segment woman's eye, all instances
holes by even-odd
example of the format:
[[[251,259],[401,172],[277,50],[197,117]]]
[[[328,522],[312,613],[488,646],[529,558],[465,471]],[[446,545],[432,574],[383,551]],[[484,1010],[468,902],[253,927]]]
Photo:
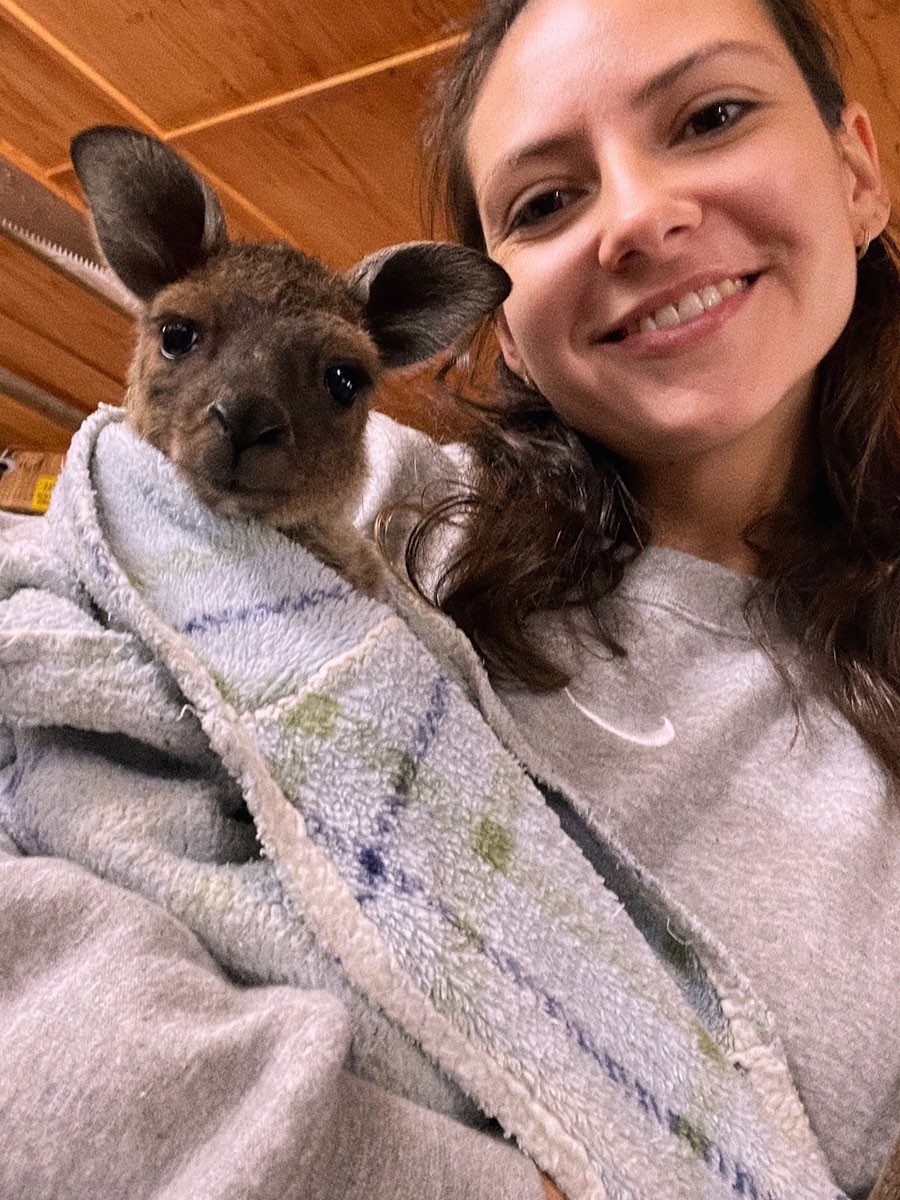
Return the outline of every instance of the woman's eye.
[[[536,225],[563,209],[569,203],[571,198],[568,192],[557,187],[532,197],[515,210],[510,225],[510,232],[517,229]]]
[[[695,138],[708,136],[726,130],[734,125],[753,108],[749,103],[734,101],[719,101],[702,107],[690,117],[684,126],[683,137],[689,140]]]
[[[160,349],[163,356],[171,361],[184,356],[194,348],[199,338],[199,330],[193,322],[185,319],[172,319],[165,322],[160,328]]]

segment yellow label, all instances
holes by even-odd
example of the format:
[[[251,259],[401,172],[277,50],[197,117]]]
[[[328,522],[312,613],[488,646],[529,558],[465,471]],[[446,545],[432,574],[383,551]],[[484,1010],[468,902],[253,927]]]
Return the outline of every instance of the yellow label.
[[[31,505],[33,510],[38,513],[45,513],[49,506],[52,491],[57,480],[57,476],[45,475],[39,477],[34,490],[32,497]]]

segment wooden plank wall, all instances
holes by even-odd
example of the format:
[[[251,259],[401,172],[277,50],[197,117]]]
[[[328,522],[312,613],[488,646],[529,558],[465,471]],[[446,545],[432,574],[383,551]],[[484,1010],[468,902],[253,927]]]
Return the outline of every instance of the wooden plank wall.
[[[432,73],[452,51],[475,0],[205,0],[76,0],[0,0],[0,153],[76,207],[81,204],[67,157],[68,140],[78,129],[97,122],[130,123],[164,138],[205,172],[224,201],[232,231],[241,237],[284,237],[340,269],[380,245],[421,236],[417,182],[417,128]],[[85,412],[121,396],[129,343],[128,320],[0,237],[0,365]],[[869,105],[879,138],[896,210],[900,213],[900,4],[895,0],[827,0],[843,52],[849,92]],[[63,449],[71,433],[0,394],[0,445]]]

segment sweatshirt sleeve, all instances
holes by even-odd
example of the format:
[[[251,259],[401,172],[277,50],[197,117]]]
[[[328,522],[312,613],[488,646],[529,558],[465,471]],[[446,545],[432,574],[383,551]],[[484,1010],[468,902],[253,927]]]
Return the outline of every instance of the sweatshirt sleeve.
[[[8,841],[0,840],[0,1038],[3,1044],[0,1077],[0,1195],[60,1200],[220,1200],[540,1200],[543,1191],[534,1165],[514,1147],[397,1097],[343,1070],[350,1037],[347,1015],[334,996],[285,986],[243,987],[229,980],[192,933],[158,906],[60,859],[20,856]]]

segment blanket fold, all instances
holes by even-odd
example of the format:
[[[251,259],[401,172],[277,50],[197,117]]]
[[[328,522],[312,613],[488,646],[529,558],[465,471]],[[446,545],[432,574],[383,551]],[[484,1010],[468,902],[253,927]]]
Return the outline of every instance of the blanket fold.
[[[839,1200],[765,1016],[718,949],[691,928],[697,960],[680,971],[651,929],[683,930],[689,921],[611,845],[607,886],[564,833],[526,768],[540,769],[503,717],[454,631],[398,592],[396,607],[363,596],[300,547],[262,525],[219,517],[200,504],[158,452],[136,438],[116,410],[100,410],[77,435],[46,520],[43,552],[9,550],[0,576],[0,716],[10,730],[71,727],[67,767],[34,737],[6,773],[0,818],[20,846],[69,857],[158,899],[194,928],[222,961],[251,979],[298,979],[286,957],[316,959],[316,983],[354,993],[383,1012],[559,1183],[570,1200],[718,1200],[739,1195],[761,1200]],[[125,734],[143,755],[157,748],[179,767],[167,782],[172,789],[225,774],[233,791],[233,810],[220,812],[193,787],[183,830],[154,829],[151,806],[121,792],[95,821],[89,796],[65,796],[67,772],[85,770],[91,753],[75,732]],[[253,950],[250,923],[263,908],[283,932],[278,952]],[[224,826],[228,862],[215,859]]]

